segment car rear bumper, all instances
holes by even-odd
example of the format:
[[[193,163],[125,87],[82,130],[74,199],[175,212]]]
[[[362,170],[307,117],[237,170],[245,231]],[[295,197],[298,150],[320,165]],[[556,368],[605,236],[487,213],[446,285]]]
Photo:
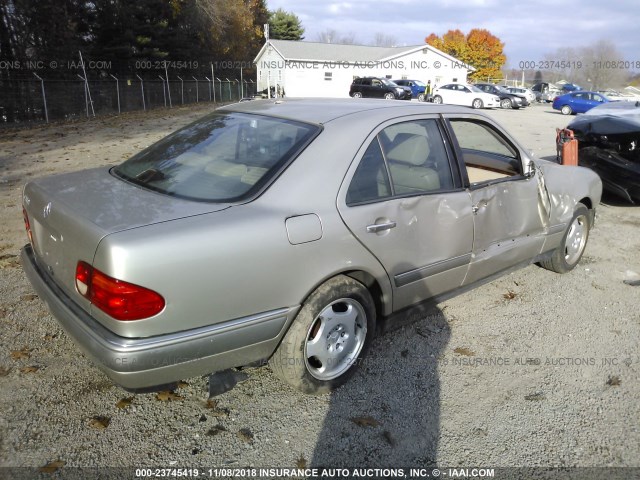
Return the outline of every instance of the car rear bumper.
[[[40,298],[45,301],[55,318],[88,356],[117,384],[127,389],[151,389],[156,386],[165,385],[182,379],[261,361],[270,357],[300,307],[284,308],[201,328],[146,338],[127,338],[118,336],[104,327],[83,310],[58,287],[49,275],[39,266],[31,245],[26,245],[21,252],[23,269]]]

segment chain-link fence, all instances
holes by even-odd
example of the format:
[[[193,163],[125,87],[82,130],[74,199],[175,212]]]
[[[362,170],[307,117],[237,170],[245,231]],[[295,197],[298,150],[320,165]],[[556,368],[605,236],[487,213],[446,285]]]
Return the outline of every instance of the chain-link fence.
[[[525,84],[530,83],[525,80],[523,84],[523,79],[519,78],[514,78],[510,79],[505,77],[495,78],[488,77],[486,80],[486,83],[491,83],[499,85],[504,85],[512,87],[521,87]]]
[[[175,76],[158,75],[154,77],[147,75],[143,76],[136,74],[120,76],[110,74],[91,79],[78,75],[74,78],[48,78],[43,74],[33,73],[32,75],[12,76],[0,76],[0,127],[28,123],[38,123],[73,119],[140,110],[148,110],[160,107],[172,107],[203,102],[226,103],[238,101],[243,98],[252,97],[256,94],[256,83],[252,80],[220,77],[185,75]]]

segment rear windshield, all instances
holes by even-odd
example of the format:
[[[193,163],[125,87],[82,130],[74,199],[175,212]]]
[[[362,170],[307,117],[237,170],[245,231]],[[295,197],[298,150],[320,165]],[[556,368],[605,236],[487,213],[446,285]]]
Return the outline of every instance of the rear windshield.
[[[150,189],[166,194],[194,200],[218,202],[229,202],[238,201],[256,193],[281,171],[289,162],[321,129],[317,126],[266,116],[238,113],[214,113],[174,133],[136,155],[114,169],[115,174],[127,180]]]

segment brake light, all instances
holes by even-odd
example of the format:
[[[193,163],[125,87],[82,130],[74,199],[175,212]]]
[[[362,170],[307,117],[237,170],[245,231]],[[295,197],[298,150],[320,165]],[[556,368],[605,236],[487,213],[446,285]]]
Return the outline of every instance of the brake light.
[[[25,208],[23,208],[23,216],[25,227],[28,237],[29,241],[32,245],[34,244],[33,239],[32,231],[31,230],[29,218]]]
[[[151,317],[162,311],[165,305],[165,299],[157,293],[144,287],[113,278],[92,267],[85,262],[80,261],[76,269],[76,287],[79,293],[91,301],[93,305],[117,320],[125,321],[138,320]]]
[[[91,267],[87,263],[83,262],[78,262],[76,270],[76,287],[79,293],[87,298],[91,279]]]

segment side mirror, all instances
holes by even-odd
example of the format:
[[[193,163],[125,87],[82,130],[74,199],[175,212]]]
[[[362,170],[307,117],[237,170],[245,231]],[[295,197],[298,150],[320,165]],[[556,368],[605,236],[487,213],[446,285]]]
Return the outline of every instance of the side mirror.
[[[531,178],[535,176],[536,170],[536,166],[535,162],[531,159],[529,158],[525,158],[524,165],[524,170],[523,175],[527,178]]]

